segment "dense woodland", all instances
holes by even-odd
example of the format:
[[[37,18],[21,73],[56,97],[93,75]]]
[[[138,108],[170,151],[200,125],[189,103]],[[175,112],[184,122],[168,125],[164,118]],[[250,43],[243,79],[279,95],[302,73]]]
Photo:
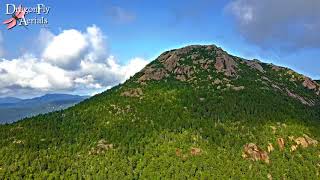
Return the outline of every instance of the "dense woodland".
[[[172,74],[161,80],[150,80],[145,84],[137,83],[143,72],[138,73],[126,82],[107,91],[66,110],[37,116],[14,123],[0,126],[0,179],[161,179],[266,179],[271,177],[275,179],[319,179],[320,165],[320,150],[319,146],[300,148],[293,152],[290,148],[293,142],[289,140],[290,136],[299,137],[305,134],[316,140],[320,140],[320,115],[319,96],[302,86],[297,86],[297,82],[290,81],[286,74],[287,68],[274,72],[269,64],[261,64],[266,72],[263,74],[239,62],[239,69],[238,76],[228,78],[234,86],[241,86],[246,87],[239,91],[232,90],[224,84],[218,85],[211,82],[208,77],[224,79],[224,75],[215,71],[214,66],[209,67],[208,71],[196,66],[197,70],[194,76],[196,81],[177,81]],[[254,143],[266,151],[269,142],[273,144],[275,150],[269,154],[270,163],[249,160],[242,157],[243,148],[246,143]],[[313,106],[304,105],[300,101],[272,88],[261,81],[261,76],[265,76],[274,82],[306,97],[314,98],[317,103]],[[215,55],[200,48],[190,52],[200,54],[202,58],[215,59]],[[139,87],[143,93],[136,97],[123,96],[122,93]],[[281,151],[277,145],[277,138],[283,138],[285,142],[285,149]],[[186,54],[183,64],[193,64]],[[148,65],[163,66],[157,60]],[[238,62],[243,60],[237,57],[233,57]]]

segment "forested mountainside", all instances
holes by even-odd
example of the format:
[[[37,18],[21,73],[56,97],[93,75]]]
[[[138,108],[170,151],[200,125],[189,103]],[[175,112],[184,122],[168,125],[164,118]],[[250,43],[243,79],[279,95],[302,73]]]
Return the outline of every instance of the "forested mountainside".
[[[86,179],[92,177],[96,179],[153,179],[157,178],[172,179],[228,179],[232,178],[259,179],[319,179],[320,163],[320,151],[318,143],[320,139],[320,85],[311,79],[286,68],[264,63],[257,60],[248,60],[230,55],[214,45],[205,46],[195,45],[165,52],[126,82],[80,103],[69,109],[23,120],[13,124],[0,126],[0,179],[30,178],[45,178]]]

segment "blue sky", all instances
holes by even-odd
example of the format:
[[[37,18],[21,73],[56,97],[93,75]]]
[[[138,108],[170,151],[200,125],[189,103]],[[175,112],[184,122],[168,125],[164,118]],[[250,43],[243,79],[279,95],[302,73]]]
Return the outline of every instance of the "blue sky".
[[[79,94],[94,94],[122,81],[166,50],[192,44],[216,44],[232,54],[250,59],[256,58],[266,62],[286,66],[315,79],[320,79],[320,63],[318,59],[320,52],[320,39],[317,33],[320,28],[320,12],[320,3],[315,0],[304,2],[296,0],[263,0],[258,2],[253,0],[237,0],[231,1],[223,0],[157,1],[135,0],[128,1],[120,0],[116,1],[104,0],[79,1],[73,0],[66,1],[60,0],[45,1],[44,0],[24,1],[5,0],[0,2],[0,18],[1,22],[10,17],[5,14],[6,3],[21,4],[26,7],[33,6],[39,3],[51,7],[49,15],[41,15],[27,14],[26,18],[45,16],[50,23],[45,27],[38,25],[29,25],[27,29],[19,26],[8,31],[3,24],[1,28],[0,54],[2,59],[0,66],[4,69],[12,65],[13,60],[17,60],[13,69],[21,76],[17,77],[13,72],[0,77],[0,96],[11,96],[26,97],[55,92],[59,92]],[[83,42],[83,47],[76,43],[79,49],[74,49],[75,56],[69,54],[71,62],[63,63],[50,53],[63,53],[64,49],[55,48],[55,44],[68,43],[62,40],[65,34],[70,34],[85,41],[90,41],[95,37],[101,41],[99,48],[91,48],[95,44]],[[62,72],[68,80],[61,82],[45,72],[39,72],[38,61],[41,67],[49,67],[54,71]],[[92,64],[85,66],[80,61],[87,58],[93,54],[96,56]],[[98,72],[93,72],[85,67],[98,67],[102,69]],[[47,84],[42,86],[33,85],[35,82]],[[35,81],[34,77],[43,77]],[[78,62],[71,57],[78,57]],[[111,78],[103,79],[104,75]],[[22,67],[23,62],[28,62]],[[71,83],[67,86],[60,85]]]

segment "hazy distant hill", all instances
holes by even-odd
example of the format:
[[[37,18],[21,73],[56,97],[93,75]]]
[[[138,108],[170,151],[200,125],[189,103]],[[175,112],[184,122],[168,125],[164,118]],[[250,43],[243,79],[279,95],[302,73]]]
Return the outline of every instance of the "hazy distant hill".
[[[10,97],[4,98],[0,98],[0,123],[8,123],[13,122],[26,117],[30,117],[38,114],[50,112],[67,108],[78,103],[87,98],[87,97],[73,95],[61,94],[48,94],[43,96],[30,99],[21,99]]]
[[[0,104],[7,104],[16,103],[20,101],[22,101],[22,99],[11,97],[3,97],[5,98],[0,98]]]
[[[231,55],[215,45],[203,46],[196,45],[165,52],[126,82],[107,91],[90,98],[66,110],[33,117],[13,124],[0,126],[0,179],[220,179],[319,179],[320,169],[319,165],[320,115],[320,85],[311,79],[290,69],[254,60],[248,60]]]

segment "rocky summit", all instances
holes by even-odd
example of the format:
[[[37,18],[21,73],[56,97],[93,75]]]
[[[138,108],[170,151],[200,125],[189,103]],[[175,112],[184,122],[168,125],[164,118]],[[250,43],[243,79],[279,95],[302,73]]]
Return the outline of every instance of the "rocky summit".
[[[84,101],[69,109],[25,119],[16,123],[0,126],[0,179],[115,179],[293,179],[319,179],[320,167],[319,155],[320,125],[320,87],[319,82],[287,68],[265,63],[258,60],[248,60],[231,55],[215,45],[193,45],[165,52],[124,83]]]
[[[211,84],[221,88],[227,89],[240,90],[245,88],[245,84],[241,84],[240,81],[247,81],[246,83],[254,84],[259,86],[259,90],[273,90],[293,98],[308,106],[315,106],[319,99],[320,91],[320,85],[316,82],[307,77],[297,73],[287,68],[281,67],[271,64],[267,64],[255,59],[253,60],[248,60],[230,55],[219,47],[212,45],[204,46],[198,45],[194,45],[179,49],[168,51],[159,56],[155,61],[142,70],[142,74],[137,81],[143,84],[148,81],[153,80],[157,81],[170,79],[170,77],[183,82],[187,82],[191,84],[196,85],[201,82]],[[232,84],[237,84],[242,86],[236,87]]]

